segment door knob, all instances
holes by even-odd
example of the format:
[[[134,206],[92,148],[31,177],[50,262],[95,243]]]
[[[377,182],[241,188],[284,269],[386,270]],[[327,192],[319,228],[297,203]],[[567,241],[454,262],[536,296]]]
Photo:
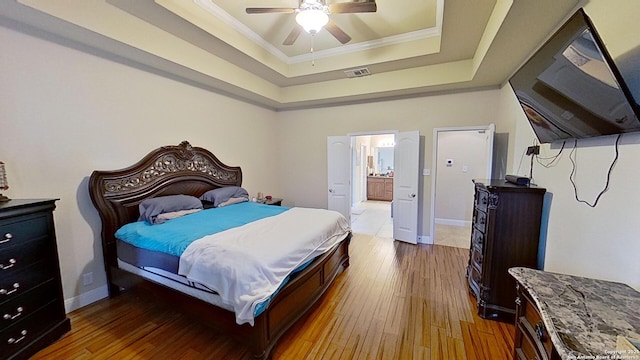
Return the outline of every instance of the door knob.
[[[416,194],[414,193],[412,193],[408,195],[410,198],[415,198],[416,196]]]
[[[333,193],[334,190],[333,189],[329,189],[329,192],[332,193]]]

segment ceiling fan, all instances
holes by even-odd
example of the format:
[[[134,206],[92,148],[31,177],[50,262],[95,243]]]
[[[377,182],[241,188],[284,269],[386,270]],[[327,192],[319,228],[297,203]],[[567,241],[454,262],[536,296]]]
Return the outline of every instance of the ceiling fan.
[[[300,0],[298,8],[274,8],[252,7],[246,8],[246,14],[283,13],[297,13],[296,18],[296,22],[301,26],[295,26],[284,41],[282,45],[292,45],[296,40],[303,29],[309,33],[314,35],[324,27],[330,33],[339,41],[344,44],[350,41],[351,37],[336,25],[329,17],[329,14],[377,12],[377,6],[374,0],[363,1],[359,2],[351,2],[337,3],[326,5],[325,0]]]

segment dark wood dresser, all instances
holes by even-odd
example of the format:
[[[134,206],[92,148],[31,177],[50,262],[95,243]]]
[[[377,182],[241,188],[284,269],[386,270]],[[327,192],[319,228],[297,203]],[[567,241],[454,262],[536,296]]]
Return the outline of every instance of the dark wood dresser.
[[[0,204],[0,359],[25,359],[53,342],[70,330],[70,321],[66,316],[64,305],[56,240],[53,218],[56,200],[12,200]]]
[[[516,297],[515,282],[507,271],[510,267],[521,266],[533,268],[537,267],[538,253],[541,219],[545,189],[533,186],[519,186],[500,180],[474,180],[475,189],[470,252],[467,270],[467,277],[470,289],[477,301],[478,313],[482,318],[501,318],[505,320],[513,319],[516,306],[515,301]]]
[[[640,360],[640,350],[630,343],[626,347],[625,342],[629,339],[640,339],[640,293],[627,284],[519,267],[509,269],[509,273],[517,282],[517,316],[515,323],[514,360],[538,359],[543,360],[611,359]]]
[[[514,353],[514,360],[542,359],[551,360],[561,360],[544,323],[539,309],[526,289],[519,284],[517,288],[517,296],[516,301],[517,307],[515,324],[516,330]]]

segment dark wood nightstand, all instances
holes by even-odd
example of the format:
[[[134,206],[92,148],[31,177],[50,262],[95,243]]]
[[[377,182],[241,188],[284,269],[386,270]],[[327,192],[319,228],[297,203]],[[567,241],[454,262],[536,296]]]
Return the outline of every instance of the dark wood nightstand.
[[[271,200],[267,200],[266,198],[262,200],[257,201],[263,204],[269,205],[280,206],[283,200],[284,199],[278,198],[272,198]]]

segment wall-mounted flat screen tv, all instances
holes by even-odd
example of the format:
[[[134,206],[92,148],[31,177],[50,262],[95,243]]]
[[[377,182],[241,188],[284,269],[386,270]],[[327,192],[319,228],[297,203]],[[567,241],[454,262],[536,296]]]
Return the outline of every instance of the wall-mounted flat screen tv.
[[[630,89],[624,77],[608,53],[594,26],[581,8],[517,71],[509,81],[540,143],[550,143],[561,140],[578,139],[636,131],[640,131],[640,106],[636,99],[640,99],[640,88]],[[627,76],[632,84],[636,85],[640,62],[632,61]]]

